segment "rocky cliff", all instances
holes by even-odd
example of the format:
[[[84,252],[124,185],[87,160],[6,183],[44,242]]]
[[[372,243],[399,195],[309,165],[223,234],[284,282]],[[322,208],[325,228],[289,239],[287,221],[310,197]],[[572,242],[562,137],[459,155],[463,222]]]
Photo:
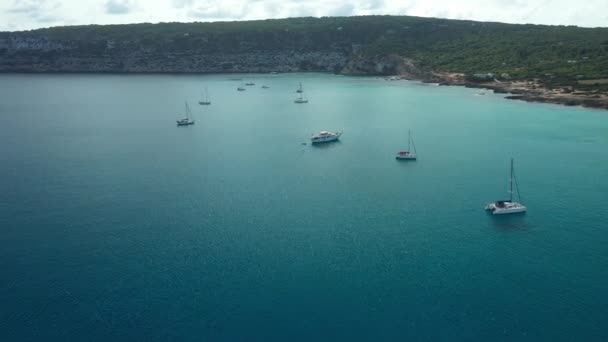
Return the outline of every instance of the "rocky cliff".
[[[403,59],[396,54],[382,53],[370,53],[369,46],[382,36],[384,28],[375,28],[362,35],[357,23],[341,20],[335,22],[329,19],[297,18],[295,19],[239,23],[159,24],[66,27],[20,32],[0,32],[0,72],[169,72],[173,73],[188,72],[206,73],[319,71],[351,74],[380,75],[394,74],[404,70],[414,71],[412,59]]]
[[[182,50],[175,48],[148,48],[135,42],[123,42],[107,41],[87,42],[96,45],[95,51],[80,46],[79,42],[50,41],[47,37],[23,38],[17,36],[6,39],[0,39],[0,52],[2,56],[0,63],[0,71],[5,72],[170,72],[197,72],[201,73],[240,72],[266,72],[275,71],[279,72],[302,71],[339,71],[347,63],[349,56],[348,52],[341,49],[326,49],[299,51],[289,48],[270,51],[220,51],[213,49],[194,49]]]

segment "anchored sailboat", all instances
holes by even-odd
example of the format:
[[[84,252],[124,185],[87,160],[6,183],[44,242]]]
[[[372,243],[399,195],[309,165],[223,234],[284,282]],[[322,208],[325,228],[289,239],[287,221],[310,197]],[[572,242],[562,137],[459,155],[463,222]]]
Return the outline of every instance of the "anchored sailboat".
[[[195,121],[190,117],[192,117],[192,113],[188,104],[186,100],[185,105],[185,115],[186,117],[182,119],[180,119],[176,121],[178,126],[182,126],[191,125],[195,123]]]
[[[510,196],[509,200],[501,200],[490,203],[485,206],[485,210],[491,211],[493,215],[504,214],[509,214],[526,212],[527,208],[523,205],[517,202],[513,202],[513,185],[515,182],[515,187],[518,196],[518,200],[521,201],[517,181],[515,177],[514,169],[514,165],[513,158],[511,158],[510,181],[510,190],[509,192]]]
[[[401,151],[396,154],[396,159],[407,160],[416,160],[416,148],[412,137],[411,136],[411,132],[412,131],[408,130],[408,149],[405,151]],[[413,152],[411,152],[410,147],[413,146]]]
[[[308,103],[308,100],[307,99],[303,97],[302,93],[300,93],[298,99],[297,97],[294,101],[294,103],[301,104]]]
[[[308,103],[308,101],[307,99],[303,97],[303,90],[301,82],[300,81],[300,86],[298,90],[296,92],[300,95],[294,101],[294,103],[301,104]]]
[[[203,98],[199,101],[199,105],[211,105],[211,103],[209,99],[208,92],[207,88],[205,86],[205,93]]]

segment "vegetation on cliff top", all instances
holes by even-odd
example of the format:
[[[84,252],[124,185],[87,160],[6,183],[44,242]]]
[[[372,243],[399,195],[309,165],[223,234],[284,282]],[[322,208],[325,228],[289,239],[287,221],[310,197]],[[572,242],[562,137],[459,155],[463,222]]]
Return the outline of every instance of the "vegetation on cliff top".
[[[65,42],[77,42],[77,49],[82,53],[96,54],[107,48],[107,42],[115,42],[124,49],[135,45],[159,51],[185,52],[189,51],[224,52],[272,51],[290,49],[297,51],[310,51],[333,50],[361,56],[398,55],[412,59],[419,67],[429,70],[471,74],[482,73],[508,74],[513,78],[542,78],[549,83],[560,84],[567,83],[572,84],[581,79],[595,79],[608,78],[608,28],[585,28],[566,26],[523,25],[401,16],[362,16],[352,17],[299,18],[235,22],[195,23],[177,23],[58,27],[29,31],[0,33],[0,39],[15,37],[44,37],[50,41]],[[0,55],[11,53],[6,49],[1,49]]]

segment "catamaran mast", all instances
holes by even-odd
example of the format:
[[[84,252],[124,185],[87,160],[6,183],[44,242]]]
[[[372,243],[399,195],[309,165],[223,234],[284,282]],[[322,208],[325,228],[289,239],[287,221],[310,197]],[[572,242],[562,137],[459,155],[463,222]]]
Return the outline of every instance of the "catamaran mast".
[[[513,200],[513,158],[511,158],[511,162],[510,177],[510,202],[514,201]]]
[[[411,139],[411,130],[408,130],[408,152],[410,151]]]
[[[415,154],[417,154],[415,143],[413,139],[414,138],[411,138],[411,142],[413,147],[414,153]]]

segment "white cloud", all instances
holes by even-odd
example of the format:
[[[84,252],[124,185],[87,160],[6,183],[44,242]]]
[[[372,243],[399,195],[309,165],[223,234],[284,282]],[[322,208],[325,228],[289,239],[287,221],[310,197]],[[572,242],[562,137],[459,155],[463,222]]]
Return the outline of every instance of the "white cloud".
[[[59,1],[39,0],[14,0],[6,10],[7,14],[17,17],[22,17],[24,21],[43,24],[44,23],[52,23],[60,20],[59,17],[61,10],[61,4]],[[7,23],[9,27],[19,27],[14,23]]]
[[[519,23],[553,24],[608,27],[608,0],[592,0],[580,1],[574,4],[569,0],[464,0],[460,1],[446,0],[147,0],[143,1],[135,0],[0,0],[0,30],[18,30],[61,25],[86,24],[117,24],[143,22],[244,20],[303,16],[360,15],[380,14],[405,15]]]
[[[203,21],[208,20],[225,20],[236,19],[234,20],[242,19],[246,13],[248,5],[247,1],[239,1],[227,6],[225,1],[219,0],[211,0],[199,2],[192,1],[186,2],[182,0],[183,8],[187,8],[187,12],[189,17]]]
[[[14,0],[13,3],[12,7],[9,8],[8,11],[14,13],[29,13],[39,10],[37,9],[43,6],[41,5],[44,5],[45,0]]]
[[[109,0],[105,3],[106,13],[109,14],[124,14],[128,13],[132,11],[134,6],[134,2],[130,0]]]
[[[193,4],[194,0],[173,0],[172,3],[174,7],[179,8],[183,8],[189,6]]]

